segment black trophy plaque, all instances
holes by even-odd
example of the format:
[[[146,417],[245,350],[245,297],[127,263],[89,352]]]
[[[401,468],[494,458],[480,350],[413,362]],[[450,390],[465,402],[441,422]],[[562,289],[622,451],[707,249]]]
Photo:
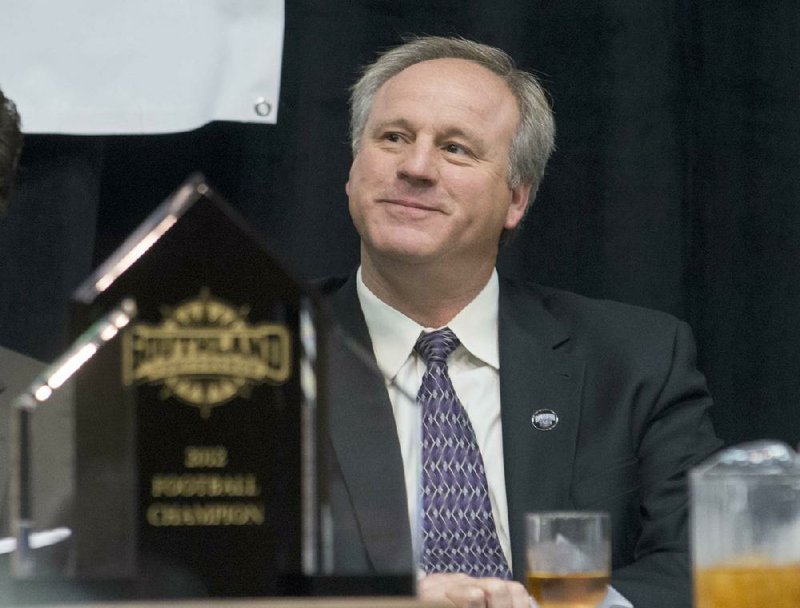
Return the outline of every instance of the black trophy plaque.
[[[74,318],[79,331],[125,297],[135,299],[139,318],[127,328],[118,346],[102,354],[80,378],[76,390],[76,437],[75,566],[78,577],[101,579],[143,578],[152,596],[159,584],[169,593],[254,596],[287,593],[283,582],[303,572],[304,492],[303,432],[309,431],[302,412],[301,359],[301,323],[312,300],[298,282],[291,278],[241,218],[197,175],[160,206],[136,232],[74,294]]]

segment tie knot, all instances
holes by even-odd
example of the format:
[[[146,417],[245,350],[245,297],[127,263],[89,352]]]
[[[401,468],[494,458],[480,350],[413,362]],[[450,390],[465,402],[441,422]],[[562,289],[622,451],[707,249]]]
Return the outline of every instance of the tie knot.
[[[460,342],[454,332],[447,327],[426,334],[422,334],[418,339],[415,345],[415,349],[427,364],[436,361],[441,362],[445,362],[448,356],[456,349]]]

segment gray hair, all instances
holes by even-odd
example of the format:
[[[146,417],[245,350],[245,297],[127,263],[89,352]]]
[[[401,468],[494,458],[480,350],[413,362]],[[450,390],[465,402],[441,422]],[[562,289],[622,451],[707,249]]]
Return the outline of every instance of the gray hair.
[[[529,73],[516,68],[513,59],[500,49],[461,38],[451,38],[430,36],[416,38],[380,55],[377,60],[365,68],[360,78],[351,89],[350,105],[351,121],[351,145],[354,156],[358,153],[359,146],[375,95],[382,85],[405,69],[420,62],[437,59],[463,59],[476,63],[501,77],[517,100],[520,117],[520,122],[512,139],[509,155],[508,180],[509,187],[514,188],[522,184],[531,184],[531,201],[543,176],[546,164],[554,148],[555,128],[553,116],[546,93],[536,77]]]

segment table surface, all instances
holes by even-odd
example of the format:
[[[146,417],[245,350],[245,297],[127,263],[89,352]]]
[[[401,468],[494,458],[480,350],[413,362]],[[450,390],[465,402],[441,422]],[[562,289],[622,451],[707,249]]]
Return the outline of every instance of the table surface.
[[[415,598],[375,598],[365,597],[351,598],[342,597],[338,598],[273,598],[251,599],[219,599],[180,601],[111,602],[95,603],[69,604],[67,608],[153,608],[157,606],[167,606],[171,608],[243,608],[402,608],[444,608],[443,604],[419,601]],[[43,605],[37,608],[48,608]]]

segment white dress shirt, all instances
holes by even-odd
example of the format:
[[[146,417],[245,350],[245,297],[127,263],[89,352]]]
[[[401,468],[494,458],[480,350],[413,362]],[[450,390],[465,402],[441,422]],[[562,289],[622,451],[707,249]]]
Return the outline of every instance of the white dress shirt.
[[[482,292],[447,325],[462,342],[448,358],[448,368],[455,390],[471,421],[484,462],[493,514],[501,546],[511,569],[511,558],[500,411],[499,359],[497,325],[499,286],[496,270]],[[409,517],[412,526],[414,550],[418,556],[420,523],[419,516],[421,460],[421,411],[415,399],[427,365],[413,350],[420,333],[440,328],[425,328],[379,299],[364,285],[359,268],[357,279],[357,292],[371,338],[378,366],[385,378],[396,422],[405,472]]]

